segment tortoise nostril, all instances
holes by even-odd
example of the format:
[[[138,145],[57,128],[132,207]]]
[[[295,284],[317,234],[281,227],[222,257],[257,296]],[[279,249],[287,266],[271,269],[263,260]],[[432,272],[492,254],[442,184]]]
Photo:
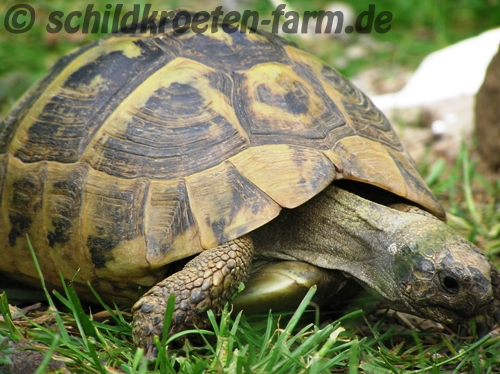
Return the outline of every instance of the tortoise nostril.
[[[457,280],[454,278],[450,276],[445,276],[442,281],[443,286],[444,286],[447,291],[453,294],[457,294],[459,292],[460,286]]]

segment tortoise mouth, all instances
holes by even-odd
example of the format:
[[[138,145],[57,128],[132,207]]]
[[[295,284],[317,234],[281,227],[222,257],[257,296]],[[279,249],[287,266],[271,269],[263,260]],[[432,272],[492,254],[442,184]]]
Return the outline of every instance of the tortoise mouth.
[[[452,323],[464,320],[470,319],[478,315],[477,308],[465,309],[465,308],[459,311],[451,308],[443,303],[434,303],[428,304],[422,308],[418,308],[426,318],[430,318],[443,323]]]

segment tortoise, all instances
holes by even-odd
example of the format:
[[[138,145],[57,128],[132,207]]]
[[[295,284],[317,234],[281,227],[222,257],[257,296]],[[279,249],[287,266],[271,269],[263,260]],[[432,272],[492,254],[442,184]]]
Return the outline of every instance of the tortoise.
[[[282,300],[296,300],[304,285],[318,284],[318,297],[333,301],[341,291],[351,292],[345,281],[352,280],[388,302],[392,308],[440,321],[448,322],[480,315],[495,316],[500,286],[498,271],[474,245],[462,238],[445,224],[446,214],[419,174],[414,162],[402,146],[388,120],[361,91],[331,67],[286,40],[263,31],[235,32],[219,27],[215,33],[199,33],[167,27],[163,30],[140,30],[112,34],[63,56],[39,82],[23,96],[0,126],[0,159],[2,208],[0,234],[2,242],[0,270],[25,283],[39,286],[38,276],[29,251],[27,236],[32,242],[47,285],[60,286],[59,274],[72,281],[83,300],[93,299],[88,283],[106,300],[132,305],[134,343],[151,353],[153,337],[161,334],[168,295],[176,295],[170,334],[195,326],[207,327],[206,309],[218,312],[245,280],[249,286],[236,300],[248,311]]]

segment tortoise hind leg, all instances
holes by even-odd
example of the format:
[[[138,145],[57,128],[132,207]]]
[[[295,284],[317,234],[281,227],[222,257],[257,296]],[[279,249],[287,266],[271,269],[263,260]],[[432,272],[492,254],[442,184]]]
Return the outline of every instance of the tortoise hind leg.
[[[153,337],[162,335],[163,328],[163,320],[169,294],[175,294],[175,307],[171,325],[169,335],[194,327],[205,328],[209,326],[209,322],[205,312],[210,308],[217,314],[232,295],[237,291],[239,283],[245,281],[249,276],[253,252],[253,244],[249,237],[244,236],[203,252],[186,264],[182,270],[170,276],[157,284],[152,288],[133,306],[132,311],[134,315],[133,328],[133,336],[136,346],[144,348],[146,352],[151,353],[154,349]]]

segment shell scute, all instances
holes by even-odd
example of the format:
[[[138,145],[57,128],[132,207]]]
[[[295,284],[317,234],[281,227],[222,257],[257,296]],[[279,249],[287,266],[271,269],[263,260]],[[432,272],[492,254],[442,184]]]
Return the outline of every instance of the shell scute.
[[[328,135],[334,129],[344,126],[346,122],[336,105],[322,92],[321,87],[316,86],[295,71],[292,66],[273,63],[257,65],[247,71],[233,74],[235,82],[234,104],[239,118],[249,133],[251,142],[256,145],[271,144],[294,144],[308,146],[312,148],[328,149],[333,145],[328,143]]]
[[[202,251],[199,231],[190,204],[185,180],[181,179],[170,181],[152,181],[150,199],[146,209],[145,217],[147,248],[147,259],[152,269],[157,269],[175,261]]]
[[[182,58],[178,58],[157,71],[136,88],[105,121],[90,144],[82,159],[98,170],[114,176],[128,178],[145,177],[153,179],[170,179],[190,175],[216,165],[249,146],[246,133],[240,126],[231,105],[228,92],[231,83],[225,75],[199,63]]]
[[[87,246],[91,260],[97,270],[105,267],[108,261],[116,260],[121,261],[116,255],[114,248],[132,241],[137,238],[141,239],[129,248],[128,258],[135,258],[143,262],[145,257],[144,228],[144,205],[149,192],[149,181],[144,179],[136,179],[130,180],[113,178],[103,179],[100,172],[90,171],[84,186],[84,198],[85,202],[82,214],[83,217],[90,217],[94,219],[83,221],[82,233],[83,241]]]
[[[191,205],[200,231],[201,241],[203,248],[208,249],[244,234],[268,222],[279,214],[281,206],[243,176],[230,162],[227,161],[215,167],[193,175],[186,178]]]
[[[299,146],[282,144],[259,146],[250,148],[231,158],[230,161],[239,172],[268,195],[281,206],[288,208],[294,208],[310,199],[327,186],[334,180],[336,173],[333,164],[321,151]]]
[[[242,33],[238,32],[231,34],[222,32],[197,34],[191,31],[189,31],[182,35],[175,37],[177,42],[178,55],[194,60],[218,70],[224,71],[230,73],[234,71],[243,71],[262,63],[289,63],[289,58],[283,48],[279,43],[275,43],[264,37],[259,33]]]
[[[16,119],[17,129],[8,151],[25,162],[49,160],[68,163],[78,161],[95,131],[101,127],[103,121],[120,103],[128,94],[136,89],[136,85],[142,82],[146,76],[169,60],[173,59],[174,55],[169,55],[145,42],[138,40],[119,39],[119,42],[98,44],[80,54],[67,64],[52,80],[47,82],[44,90],[41,86],[31,100],[33,104],[24,117],[20,116]]]

